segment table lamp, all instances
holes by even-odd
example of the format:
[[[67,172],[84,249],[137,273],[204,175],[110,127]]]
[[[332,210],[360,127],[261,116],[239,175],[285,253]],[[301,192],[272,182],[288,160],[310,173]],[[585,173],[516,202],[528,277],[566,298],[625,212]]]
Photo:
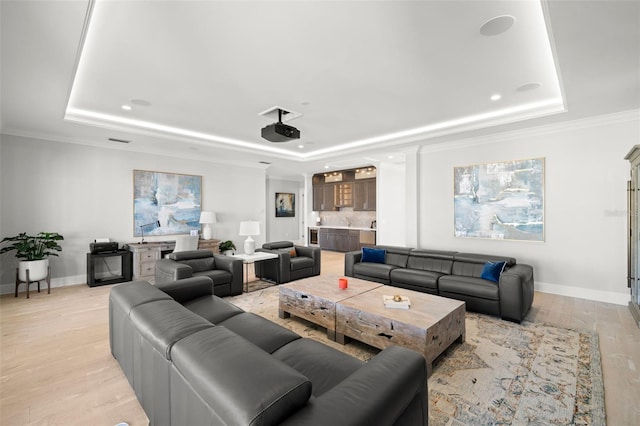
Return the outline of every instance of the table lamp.
[[[248,236],[244,243],[244,250],[245,254],[254,254],[255,250],[255,241],[251,237],[256,235],[260,235],[260,227],[259,222],[255,221],[240,222],[240,227],[239,236]]]
[[[203,239],[207,240],[211,240],[213,237],[213,230],[211,224],[217,223],[217,220],[215,212],[207,211],[201,211],[199,223],[204,225],[202,233]]]

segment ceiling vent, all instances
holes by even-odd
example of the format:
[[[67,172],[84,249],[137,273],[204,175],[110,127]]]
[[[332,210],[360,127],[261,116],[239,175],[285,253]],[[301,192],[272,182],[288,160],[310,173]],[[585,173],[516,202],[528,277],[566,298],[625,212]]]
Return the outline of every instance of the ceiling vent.
[[[122,143],[127,144],[131,142],[130,140],[127,140],[115,138],[108,138],[109,141],[114,142]]]

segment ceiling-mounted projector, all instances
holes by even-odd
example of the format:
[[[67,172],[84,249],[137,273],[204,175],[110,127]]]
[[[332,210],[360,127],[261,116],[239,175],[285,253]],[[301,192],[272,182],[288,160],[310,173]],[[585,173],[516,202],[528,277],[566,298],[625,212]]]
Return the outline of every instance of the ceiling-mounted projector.
[[[278,122],[268,125],[261,129],[261,137],[271,142],[286,142],[290,140],[299,139],[300,137],[300,132],[297,128],[282,123],[282,110],[278,108]]]

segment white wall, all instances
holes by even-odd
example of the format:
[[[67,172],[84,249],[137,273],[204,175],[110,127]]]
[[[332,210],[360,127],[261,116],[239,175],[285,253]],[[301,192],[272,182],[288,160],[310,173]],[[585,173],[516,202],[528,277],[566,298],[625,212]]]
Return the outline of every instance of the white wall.
[[[460,141],[440,146],[424,147],[420,160],[420,243],[422,248],[428,248],[509,255],[534,267],[536,290],[614,303],[626,304],[629,299],[626,278],[626,184],[629,174],[629,165],[623,158],[635,143],[640,141],[638,113],[634,112],[584,121],[485,138]],[[453,207],[453,168],[457,166],[538,157],[545,157],[545,242],[525,242],[454,238]]]
[[[268,226],[265,241],[278,241],[285,240],[299,242],[303,240],[302,232],[300,229],[300,220],[303,213],[303,208],[304,200],[301,199],[300,192],[304,187],[304,184],[300,182],[287,180],[268,179],[266,193],[266,215]],[[275,194],[279,192],[282,193],[291,193],[295,194],[295,206],[296,216],[291,218],[285,217],[275,217]]]
[[[243,237],[238,236],[239,222],[245,220],[259,220],[265,226],[265,173],[263,169],[234,166],[86,146],[2,135],[0,142],[0,197],[2,201],[0,212],[0,228],[2,236],[11,236],[21,232],[36,233],[40,231],[59,232],[64,236],[62,256],[51,259],[53,286],[86,283],[86,256],[90,242],[97,237],[108,237],[121,243],[138,242],[139,238],[133,238],[133,169],[202,175],[202,209],[216,211],[218,223],[214,225],[214,238],[233,240],[237,247],[242,247]],[[0,280],[3,292],[11,292],[15,278],[16,259],[11,252],[0,256]],[[264,236],[257,236],[256,245],[264,243]],[[161,240],[172,239],[166,236],[155,238]]]

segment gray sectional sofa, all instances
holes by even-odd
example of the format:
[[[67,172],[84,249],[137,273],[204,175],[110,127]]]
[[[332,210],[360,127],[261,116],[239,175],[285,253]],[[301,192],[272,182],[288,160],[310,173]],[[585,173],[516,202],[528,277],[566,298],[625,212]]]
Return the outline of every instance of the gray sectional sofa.
[[[109,327],[111,352],[120,365],[152,425],[425,425],[428,419],[426,364],[421,354],[398,346],[387,348],[366,363],[316,341],[305,338],[262,317],[249,313],[214,295],[212,281],[207,277],[194,277],[155,285],[142,281],[125,283],[112,287],[109,299]]]
[[[533,268],[529,265],[517,263],[515,258],[478,254],[388,246],[375,246],[386,251],[383,263],[361,262],[362,250],[345,253],[345,275],[398,287],[465,301],[467,310],[499,316],[506,320],[521,322],[532,306],[534,293],[534,283]],[[497,283],[480,277],[486,263],[505,261],[505,267]]]

